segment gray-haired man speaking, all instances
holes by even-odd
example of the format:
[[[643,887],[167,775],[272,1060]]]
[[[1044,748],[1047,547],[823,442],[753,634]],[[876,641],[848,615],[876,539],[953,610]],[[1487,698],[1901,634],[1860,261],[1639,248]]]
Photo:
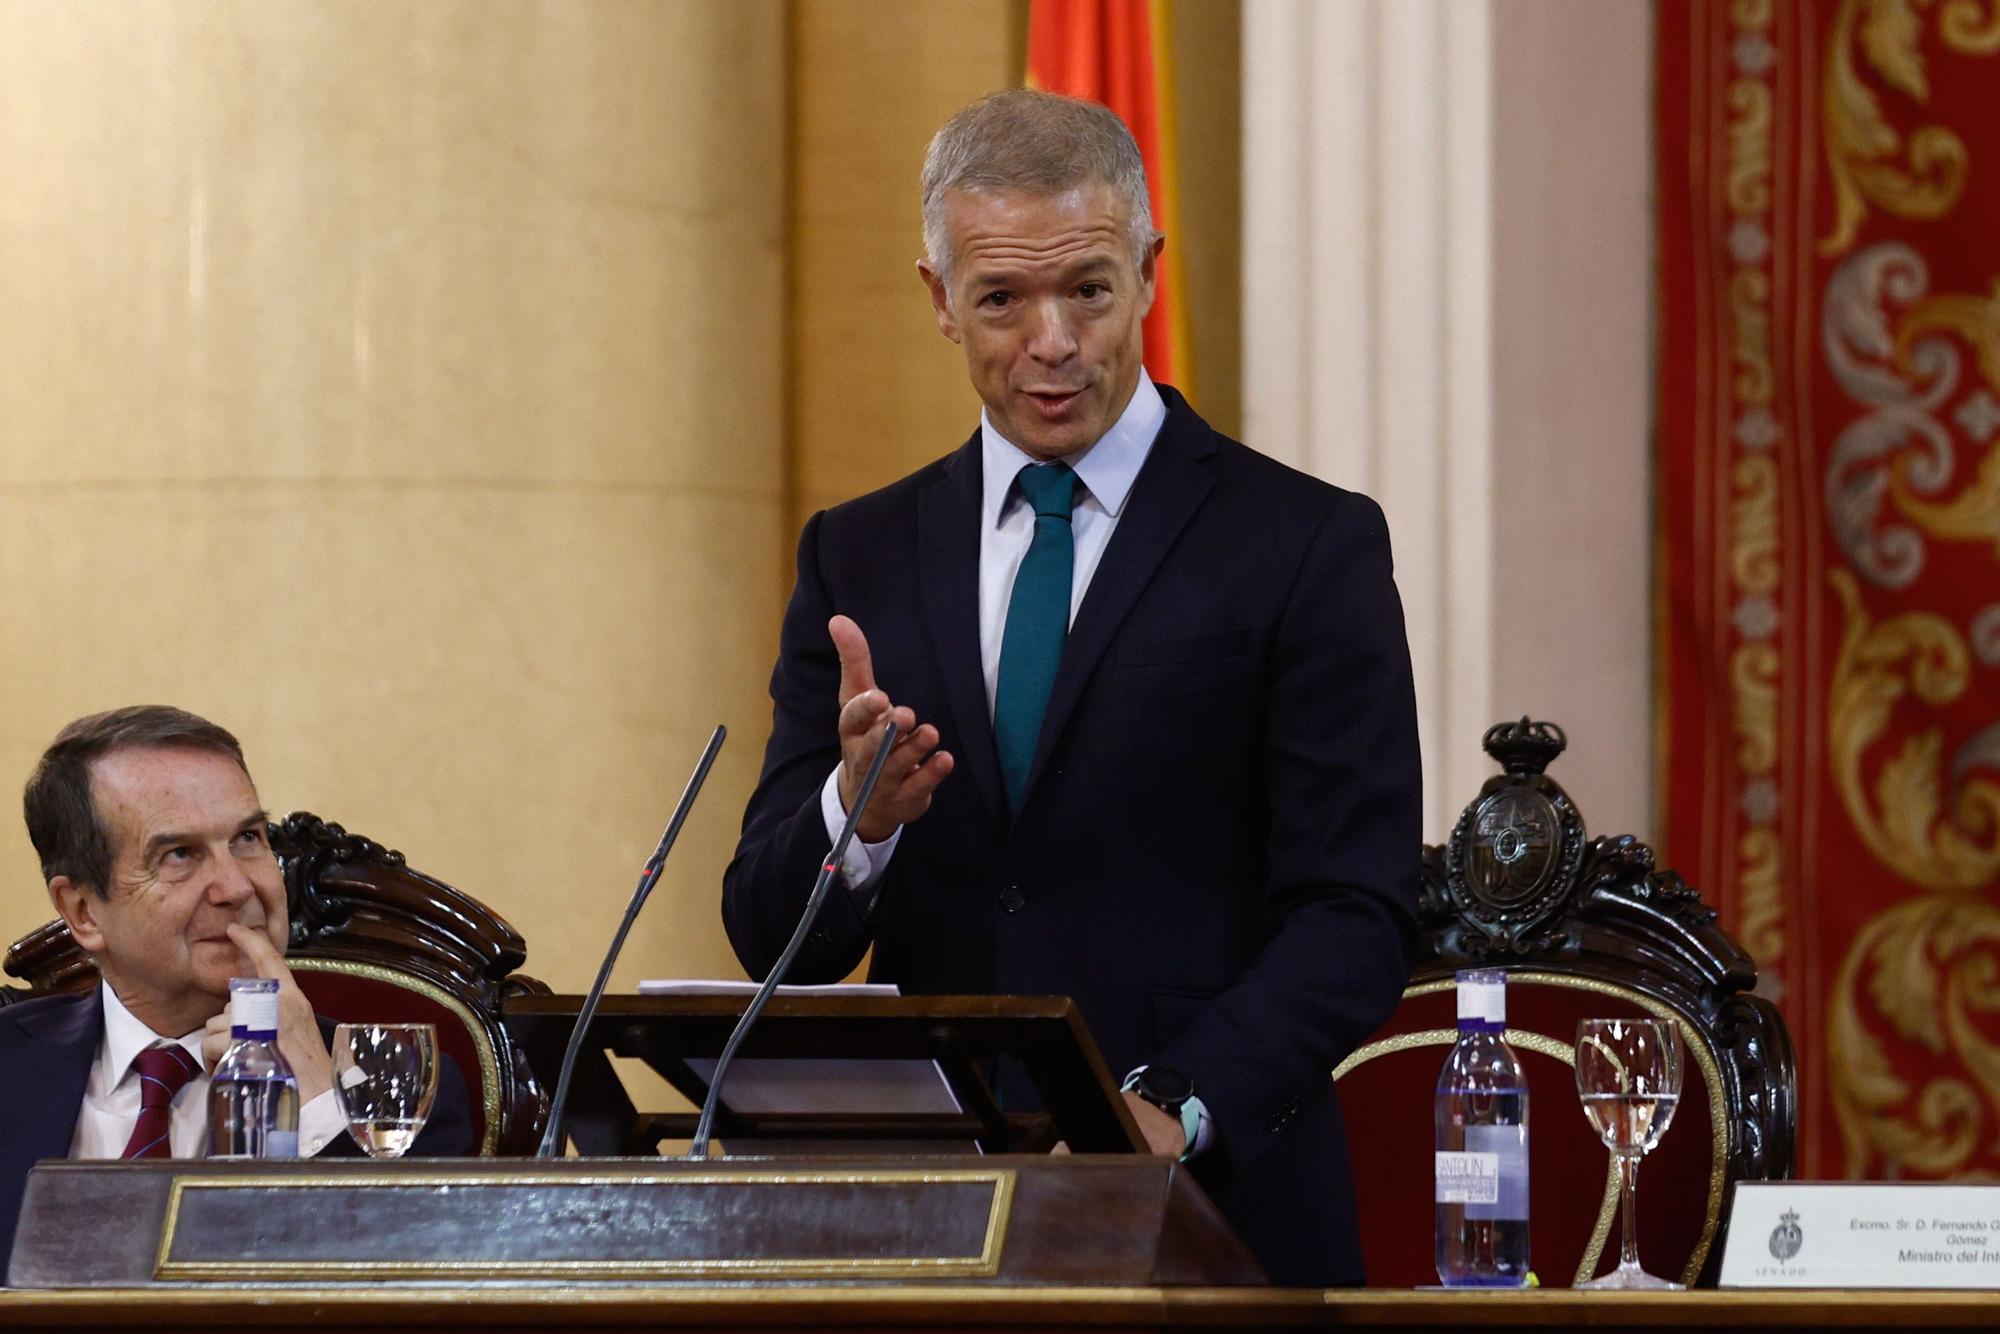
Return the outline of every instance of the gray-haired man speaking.
[[[1390,1013],[1408,976],[1420,855],[1418,754],[1408,653],[1381,511],[1370,501],[1292,471],[1211,430],[1177,393],[1143,373],[1141,330],[1163,241],[1150,223],[1142,161],[1125,126],[1100,106],[1039,93],[1010,91],[969,106],[935,136],[923,170],[924,280],[940,330],[961,347],[984,409],[977,431],[955,452],[894,485],[813,516],[804,530],[772,688],[775,724],[724,892],[724,920],[744,967],[762,977],[784,943],[888,719],[902,731],[831,900],[794,980],[837,980],[873,945],[872,976],[923,993],[1060,993],[1075,996],[1157,1152],[1182,1155],[1280,1283],[1360,1282],[1359,1242],[1331,1068]]]

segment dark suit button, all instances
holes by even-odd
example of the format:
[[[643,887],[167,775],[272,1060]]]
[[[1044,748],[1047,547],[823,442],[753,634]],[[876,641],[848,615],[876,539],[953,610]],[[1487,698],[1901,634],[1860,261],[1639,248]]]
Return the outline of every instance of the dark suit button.
[[[1018,887],[1009,885],[998,895],[998,904],[1004,912],[1011,914],[1020,912],[1026,905],[1027,900]]]

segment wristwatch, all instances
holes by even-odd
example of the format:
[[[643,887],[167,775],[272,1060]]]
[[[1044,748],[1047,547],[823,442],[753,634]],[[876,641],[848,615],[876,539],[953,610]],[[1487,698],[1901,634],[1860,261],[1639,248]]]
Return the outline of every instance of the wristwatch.
[[[1189,1077],[1173,1067],[1155,1064],[1146,1067],[1135,1074],[1125,1087],[1156,1107],[1178,1119],[1184,1106],[1194,1095],[1194,1085]]]
[[[1201,1125],[1201,1113],[1192,1079],[1173,1067],[1155,1064],[1133,1072],[1121,1086],[1122,1091],[1132,1092],[1179,1121],[1183,1130],[1184,1148],[1180,1160],[1187,1161],[1195,1151]]]

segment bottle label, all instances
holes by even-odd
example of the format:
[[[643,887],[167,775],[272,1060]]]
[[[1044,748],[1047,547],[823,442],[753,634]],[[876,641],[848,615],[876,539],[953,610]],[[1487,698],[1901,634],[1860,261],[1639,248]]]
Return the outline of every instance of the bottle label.
[[[1496,1205],[1500,1197],[1500,1155],[1494,1152],[1438,1151],[1435,1156],[1436,1203]]]
[[[278,996],[275,984],[267,990],[245,987],[232,982],[230,1005],[232,1036],[243,1037],[274,1038],[278,1027]]]
[[[1528,1168],[1527,1133],[1525,1124],[1507,1125],[1475,1125],[1466,1127],[1466,1148],[1482,1157],[1491,1158],[1497,1166],[1495,1195],[1482,1200],[1467,1200],[1467,1218],[1472,1219],[1516,1220],[1528,1218]]]
[[[1457,1015],[1462,1029],[1469,1020],[1483,1027],[1504,1027],[1506,1014],[1504,973],[1460,973],[1457,985]]]

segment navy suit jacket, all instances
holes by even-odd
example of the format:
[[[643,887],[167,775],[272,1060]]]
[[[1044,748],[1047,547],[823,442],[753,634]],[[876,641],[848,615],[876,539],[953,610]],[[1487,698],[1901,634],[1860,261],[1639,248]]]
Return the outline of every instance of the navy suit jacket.
[[[1019,814],[1009,820],[984,691],[977,619],[981,439],[887,488],[813,516],[805,528],[773,682],[774,728],[724,888],[724,924],[746,970],[764,977],[793,929],[828,846],[818,792],[837,763],[838,660],[824,627],[836,611],[853,617],[869,638],[878,685],[938,730],[957,763],[926,815],[905,828],[868,917],[836,892],[796,963],[794,981],[837,981],[874,945],[871,976],[917,993],[1063,993],[1074,997],[1114,1072],[1153,1061],[1191,1075],[1220,1135],[1193,1170],[1279,1283],[1334,1284],[1362,1279],[1345,1139],[1329,1071],[1395,1008],[1413,955],[1421,844],[1420,771],[1409,657],[1383,516],[1374,502],[1295,472],[1215,432],[1165,386],[1168,415],[1072,623]]]
[[[11,1252],[27,1175],[38,1160],[68,1157],[89,1075],[103,1032],[103,1005],[98,988],[85,993],[46,996],[0,1007],[0,1273],[4,1273]],[[475,1152],[468,1099],[456,1063],[443,1056],[434,1110],[410,1151],[413,1157],[461,1156]],[[341,1133],[326,1146],[321,1156],[355,1156],[361,1152],[350,1136]],[[332,1026],[322,1019],[322,1029],[330,1042]]]

